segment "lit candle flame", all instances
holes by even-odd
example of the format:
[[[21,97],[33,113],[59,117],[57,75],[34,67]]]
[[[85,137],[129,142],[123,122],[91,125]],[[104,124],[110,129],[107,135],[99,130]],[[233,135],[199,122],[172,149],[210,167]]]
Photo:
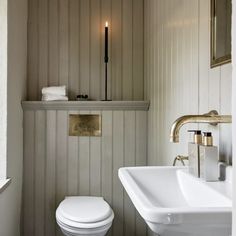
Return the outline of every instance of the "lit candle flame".
[[[105,26],[108,27],[108,21],[106,21]]]

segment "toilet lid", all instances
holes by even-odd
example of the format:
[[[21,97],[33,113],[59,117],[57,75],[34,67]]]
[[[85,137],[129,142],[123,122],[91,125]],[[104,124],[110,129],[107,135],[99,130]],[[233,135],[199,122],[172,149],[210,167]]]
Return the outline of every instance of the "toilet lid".
[[[66,197],[61,203],[59,207],[61,214],[66,218],[73,221],[83,223],[91,223],[101,221],[109,217],[112,213],[112,211],[110,207],[107,202],[106,203],[102,197],[93,197],[77,196],[75,197]]]

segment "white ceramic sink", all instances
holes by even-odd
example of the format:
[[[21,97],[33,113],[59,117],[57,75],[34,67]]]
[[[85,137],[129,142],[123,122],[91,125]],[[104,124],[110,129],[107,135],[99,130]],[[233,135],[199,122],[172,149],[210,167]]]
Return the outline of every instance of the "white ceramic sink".
[[[152,231],[162,236],[185,236],[189,235],[194,236],[231,236],[232,211],[231,189],[232,185],[228,176],[226,181],[212,182],[206,182],[189,174],[187,168],[183,167],[128,167],[119,169],[119,177],[125,189],[133,203]],[[227,172],[230,173],[230,166]]]

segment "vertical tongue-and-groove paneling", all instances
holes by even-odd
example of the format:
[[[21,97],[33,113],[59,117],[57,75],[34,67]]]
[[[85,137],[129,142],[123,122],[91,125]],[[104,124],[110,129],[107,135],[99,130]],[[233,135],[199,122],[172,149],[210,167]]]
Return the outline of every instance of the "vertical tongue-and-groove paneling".
[[[29,110],[24,112],[24,205],[23,216],[24,222],[24,236],[34,236],[38,235],[51,236],[62,235],[55,221],[55,211],[59,203],[68,195],[82,195],[103,196],[106,201],[110,204],[114,211],[115,215],[113,226],[108,235],[127,236],[135,235],[146,236],[146,225],[136,211],[128,196],[124,191],[118,177],[118,168],[125,166],[146,165],[147,157],[147,111],[123,110],[118,111],[112,110],[105,111],[99,110],[88,111],[80,110]],[[68,136],[68,114],[101,114],[102,118],[102,137],[76,137]]]

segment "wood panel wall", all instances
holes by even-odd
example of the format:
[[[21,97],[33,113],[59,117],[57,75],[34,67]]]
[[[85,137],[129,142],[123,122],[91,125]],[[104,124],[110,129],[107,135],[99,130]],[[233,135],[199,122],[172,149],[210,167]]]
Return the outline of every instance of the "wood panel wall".
[[[220,158],[231,163],[232,155],[231,148],[232,144],[230,124],[223,124],[216,127],[205,125],[187,125],[180,129],[180,143],[174,144],[169,142],[170,127],[174,120],[180,116],[187,114],[202,114],[215,109],[221,114],[231,114],[231,101],[232,65],[228,64],[211,69],[210,66],[210,0],[197,0],[193,1],[185,0],[145,0],[145,95],[146,99],[150,99],[151,103],[149,114],[149,165],[161,164],[165,165],[172,164],[174,157],[179,154],[187,155],[187,142],[191,139],[186,131],[190,128],[198,128],[213,132],[214,142],[220,149]]]
[[[109,56],[110,60],[108,66],[108,96],[114,100],[143,100],[144,95],[143,50],[144,50],[143,39],[144,4],[143,0],[29,0],[28,13],[29,13],[28,30],[28,100],[41,100],[41,88],[45,86],[67,85],[69,97],[73,100],[77,94],[88,94],[91,99],[98,100],[104,99],[104,29],[105,21],[109,21],[110,25],[109,30]]]
[[[146,225],[133,206],[129,198],[125,192],[118,178],[118,168],[125,166],[133,166],[146,165],[147,155],[147,111],[136,111],[132,110],[122,111],[99,110],[95,111],[89,111],[77,110],[73,111],[59,110],[28,110],[24,112],[24,157],[23,232],[23,236],[63,236],[55,223],[55,210],[59,203],[68,195],[82,195],[103,196],[113,209],[115,214],[113,226],[108,235],[127,236],[146,236]],[[68,137],[68,114],[84,114],[100,114],[102,117],[102,137]]]

